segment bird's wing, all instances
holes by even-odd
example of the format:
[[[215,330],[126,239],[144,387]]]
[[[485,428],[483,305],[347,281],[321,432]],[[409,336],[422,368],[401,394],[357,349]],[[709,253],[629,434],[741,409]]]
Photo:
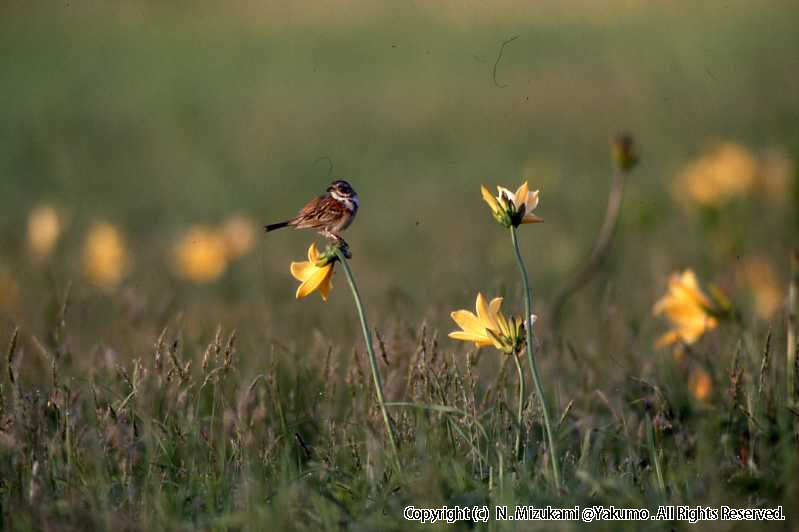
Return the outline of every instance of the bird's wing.
[[[296,217],[292,220],[292,225],[298,228],[315,228],[324,227],[332,223],[341,218],[345,209],[342,203],[328,194],[325,194],[308,202],[300,211]]]

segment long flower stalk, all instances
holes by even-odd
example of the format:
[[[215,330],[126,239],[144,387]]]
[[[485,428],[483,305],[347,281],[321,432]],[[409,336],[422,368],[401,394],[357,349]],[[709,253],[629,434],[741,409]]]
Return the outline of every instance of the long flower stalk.
[[[569,299],[591,280],[600,268],[608,253],[617,224],[623,199],[624,187],[624,172],[618,171],[614,173],[604,221],[594,247],[588,259],[582,267],[561,291],[558,295],[552,309],[552,328],[556,341],[560,346],[561,334],[561,327],[564,309]]]
[[[396,464],[398,471],[402,471],[398,455],[398,447],[392,423],[386,408],[382,380],[378,368],[377,360],[373,346],[370,330],[368,325],[364,308],[361,300],[359,291],[346,257],[337,245],[334,249],[336,255],[344,270],[355,301],[356,308],[359,316],[370,362],[371,370],[374,382],[377,399],[385,425],[386,431],[392,447]]]
[[[522,425],[523,417],[523,408],[525,396],[525,381],[523,371],[520,362],[518,353],[513,355],[515,364],[517,368],[519,383],[518,405],[517,422],[518,426],[515,447],[515,455],[518,459],[522,457],[521,448],[521,440],[523,429]]]
[[[476,347],[492,346],[507,356],[513,358],[518,371],[519,381],[518,409],[517,418],[517,431],[514,448],[514,455],[517,459],[522,457],[521,449],[523,408],[525,397],[525,380],[519,357],[524,341],[522,331],[524,327],[522,318],[514,316],[507,317],[499,309],[504,298],[495,297],[488,304],[481,293],[478,293],[475,305],[476,314],[466,310],[458,310],[451,313],[452,320],[460,326],[462,330],[449,333],[450,338],[474,343]]]
[[[788,406],[793,406],[797,399],[796,394],[796,389],[799,384],[796,381],[799,372],[799,339],[797,333],[797,329],[799,325],[798,309],[799,305],[799,250],[793,252],[791,259],[791,275],[786,305],[786,337],[787,341],[786,352],[787,402]]]
[[[536,393],[540,399],[544,423],[548,441],[553,477],[556,488],[560,492],[560,476],[558,460],[554,436],[551,425],[549,411],[543,390],[539,373],[533,352],[531,309],[532,305],[527,269],[521,256],[516,233],[516,227],[510,226],[510,233],[523,284],[525,307],[525,326],[528,362],[530,366]]]
[[[666,489],[663,475],[657,450],[655,443],[655,438],[654,427],[652,422],[651,415],[647,413],[646,421],[647,441],[652,461],[655,467],[658,492],[664,498],[666,494]]]
[[[614,140],[612,151],[616,169],[613,175],[604,221],[591,254],[582,267],[562,289],[555,299],[555,303],[552,308],[552,330],[557,346],[562,347],[561,331],[564,309],[569,299],[591,280],[600,269],[611,247],[612,241],[618,222],[624,194],[625,178],[638,162],[638,158],[633,138],[628,134],[622,134]]]

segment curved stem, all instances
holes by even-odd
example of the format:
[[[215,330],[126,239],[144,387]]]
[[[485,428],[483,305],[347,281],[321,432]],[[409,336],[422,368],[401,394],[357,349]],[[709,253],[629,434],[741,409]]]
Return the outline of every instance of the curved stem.
[[[517,368],[519,381],[518,407],[517,420],[518,427],[515,445],[515,455],[517,459],[521,457],[521,440],[523,428],[522,426],[523,410],[525,391],[525,385],[523,371],[519,359],[518,352],[513,357]]]
[[[387,434],[389,438],[398,470],[401,471],[398,455],[398,448],[392,423],[386,408],[384,396],[382,380],[378,368],[377,360],[373,346],[370,330],[367,323],[365,311],[360,296],[358,288],[346,258],[339,247],[335,247],[335,252],[338,259],[341,263],[347,277],[355,302],[356,307],[360,320],[370,363],[377,399],[385,425]]]
[[[557,490],[560,491],[560,477],[557,453],[547,405],[533,351],[532,328],[531,316],[532,310],[531,295],[529,287],[528,273],[520,252],[515,227],[510,228],[512,241],[523,284],[525,307],[525,327],[528,362],[530,366],[536,393],[540,399],[544,423],[548,441],[554,482]]]
[[[557,296],[552,312],[552,325],[553,335],[559,344],[563,310],[569,298],[588,282],[598,270],[608,252],[617,223],[623,198],[624,184],[624,172],[619,170],[614,174],[603,224],[594,247],[588,259],[583,266]]]

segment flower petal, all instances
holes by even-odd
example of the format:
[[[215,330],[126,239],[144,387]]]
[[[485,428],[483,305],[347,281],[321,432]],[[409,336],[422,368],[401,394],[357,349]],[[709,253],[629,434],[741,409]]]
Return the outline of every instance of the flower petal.
[[[686,270],[679,278],[674,285],[670,285],[670,290],[678,297],[687,297],[703,307],[711,307],[710,301],[700,289],[695,275],[692,270]]]
[[[507,319],[502,313],[497,313],[496,316],[499,328],[499,332],[504,336],[509,338],[513,336],[513,332]]]
[[[529,213],[535,209],[536,209],[539,203],[539,190],[535,190],[528,195],[526,207],[526,213],[530,214]]]
[[[494,213],[499,212],[500,208],[498,203],[497,203],[496,199],[488,190],[484,185],[481,185],[481,193],[484,200],[489,206]]]
[[[478,317],[485,327],[498,332],[499,327],[495,316],[488,307],[482,294],[478,293],[476,301],[476,309]]]
[[[540,223],[544,222],[544,219],[537,216],[533,214],[526,214],[523,218],[521,222],[523,224]]]
[[[489,338],[484,336],[479,336],[471,334],[466,332],[460,331],[453,331],[448,334],[449,337],[458,340],[468,341],[473,342],[479,347],[485,346],[489,346],[493,345],[493,341]]]
[[[680,336],[677,331],[669,331],[657,339],[655,343],[655,348],[661,348],[673,344],[680,340]]]
[[[656,316],[664,312],[670,303],[672,299],[671,297],[667,295],[655,302],[652,309],[652,315]]]
[[[329,273],[319,286],[319,291],[323,301],[327,301],[330,292],[332,288],[332,279],[334,268],[331,266],[329,269]]]
[[[677,322],[682,321],[690,321],[699,318],[703,319],[707,316],[701,307],[689,300],[672,298],[664,298],[656,303],[654,310],[656,315],[661,313],[665,313],[669,320]]]
[[[453,320],[465,332],[485,337],[485,328],[482,322],[472,312],[465,310],[460,310],[450,313]]]
[[[502,351],[504,347],[502,342],[499,336],[500,333],[489,330],[487,330],[487,335],[491,340],[493,345],[497,350]]]
[[[503,301],[503,297],[494,297],[489,304],[489,309],[492,314],[496,315],[499,311],[501,305]]]
[[[524,205],[526,210],[530,210],[526,207],[528,199],[529,191],[527,180],[517,189],[515,194],[514,203],[517,209]]]
[[[709,300],[699,287],[695,274],[691,270],[687,270],[681,274],[675,274],[670,277],[668,285],[668,292],[664,297],[657,301],[653,309],[653,313],[658,314],[662,312],[669,314],[675,313],[679,308],[691,309],[695,312],[707,314],[707,308],[712,306]]]
[[[303,282],[309,278],[313,273],[316,267],[312,262],[303,261],[301,262],[292,262],[290,265],[290,270],[292,275],[299,281]]]
[[[501,186],[497,186],[498,194],[498,198],[506,197],[509,201],[515,205],[515,194],[506,188]]]
[[[316,243],[312,243],[309,248],[308,251],[308,258],[309,262],[314,263],[318,262],[319,256],[318,251],[316,245]]]
[[[332,265],[327,265],[321,268],[317,268],[298,288],[295,297],[299,299],[308,295],[318,288],[327,279],[329,279],[330,271],[332,269]]]

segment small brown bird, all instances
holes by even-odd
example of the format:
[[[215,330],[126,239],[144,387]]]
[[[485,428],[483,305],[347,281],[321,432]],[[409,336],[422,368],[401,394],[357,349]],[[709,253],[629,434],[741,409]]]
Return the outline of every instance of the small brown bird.
[[[347,181],[341,180],[335,180],[327,189],[326,193],[308,202],[295,217],[285,221],[268,225],[263,228],[268,232],[289,226],[299,229],[311,228],[320,230],[320,234],[337,241],[343,241],[340,235],[353,221],[359,208],[359,199],[357,193]]]

